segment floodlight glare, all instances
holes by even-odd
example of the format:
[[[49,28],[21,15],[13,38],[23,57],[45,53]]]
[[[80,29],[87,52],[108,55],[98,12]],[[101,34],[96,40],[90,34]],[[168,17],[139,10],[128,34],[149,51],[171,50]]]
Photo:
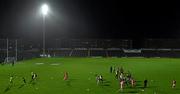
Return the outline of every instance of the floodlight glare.
[[[42,5],[41,9],[42,13],[44,16],[47,15],[48,11],[48,6],[49,5],[45,4],[43,5]]]

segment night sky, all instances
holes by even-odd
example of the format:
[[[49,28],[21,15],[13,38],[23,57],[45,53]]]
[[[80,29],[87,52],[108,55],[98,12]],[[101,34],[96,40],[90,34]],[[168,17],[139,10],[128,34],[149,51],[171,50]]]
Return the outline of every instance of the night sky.
[[[25,38],[36,39],[41,38],[42,34],[42,16],[40,13],[40,7],[43,3],[47,3],[50,8],[50,12],[46,18],[46,35],[47,39],[50,38],[91,38],[114,39],[131,39],[135,41],[143,40],[149,38],[180,38],[180,30],[179,26],[180,20],[180,10],[178,6],[178,2],[169,2],[171,1],[166,2],[166,0],[157,2],[157,0],[151,1],[153,0],[147,1],[139,1],[135,0],[131,1],[125,0],[1,0],[0,3],[0,37],[3,38],[9,37],[10,38]]]

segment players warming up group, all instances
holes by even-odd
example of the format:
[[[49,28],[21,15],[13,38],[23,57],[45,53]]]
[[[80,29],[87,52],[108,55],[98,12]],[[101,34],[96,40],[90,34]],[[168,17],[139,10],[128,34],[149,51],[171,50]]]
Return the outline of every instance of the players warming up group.
[[[136,80],[134,79],[129,71],[126,73],[125,73],[123,68],[121,67],[120,69],[119,66],[116,70],[114,66],[114,70],[112,66],[111,65],[110,69],[110,73],[113,73],[115,70],[115,78],[119,80],[120,88],[120,90],[124,90],[122,89],[126,86],[124,85],[129,86],[131,83],[131,86],[132,88],[136,86]],[[143,85],[144,83],[143,90],[146,88],[147,88],[148,81],[149,80],[145,79]],[[172,88],[175,88],[176,86],[176,80],[172,80]]]
[[[114,69],[111,70],[115,70],[112,72],[111,73],[115,72],[115,77],[118,81],[120,86],[120,88],[122,91],[126,84],[126,86],[131,86],[132,88],[135,87],[136,83],[135,79],[133,78],[130,72],[131,71],[125,72],[124,71],[123,67],[117,67],[117,70],[114,66]],[[111,69],[112,67],[110,67],[110,71]]]
[[[124,67],[116,67],[118,68],[110,66],[110,73],[116,74],[115,75],[115,79],[117,79],[120,87],[120,90],[122,90],[127,86],[131,87],[132,88],[136,86],[136,80],[133,78],[131,73],[129,72],[131,71],[125,72],[123,68]],[[96,81],[98,86],[100,83],[103,83],[103,79],[102,75],[96,75]],[[148,81],[146,78],[143,82],[143,87],[142,87],[144,91],[145,87],[146,89],[148,85]],[[176,86],[176,80],[172,80],[172,88],[175,88]]]
[[[131,87],[135,87],[136,83],[135,79],[134,79],[129,71],[126,73],[125,73],[123,68],[121,67],[116,67],[118,68],[110,66],[110,73],[116,74],[115,75],[115,79],[117,79],[119,83],[121,91],[125,86],[125,85],[129,86],[130,84]],[[97,85],[102,84],[103,84],[103,82],[104,80],[102,75],[97,75],[96,73],[96,79]]]

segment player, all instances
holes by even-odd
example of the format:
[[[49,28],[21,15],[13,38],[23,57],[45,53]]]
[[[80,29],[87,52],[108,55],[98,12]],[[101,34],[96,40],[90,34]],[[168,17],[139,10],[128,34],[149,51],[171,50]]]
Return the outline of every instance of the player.
[[[15,62],[15,60],[12,61],[12,66],[14,66]]]
[[[131,79],[132,77],[130,71],[128,71],[127,76],[128,79]]]
[[[33,78],[34,72],[31,72],[31,80],[33,80]]]
[[[32,75],[32,80],[36,80],[37,76],[36,72],[35,74],[34,72]]]
[[[132,77],[131,80],[131,86],[134,87],[135,87],[135,82],[136,82]]]
[[[99,75],[99,79],[102,84],[103,82],[103,76],[101,75]]]
[[[121,72],[119,73],[124,73],[124,70],[122,66],[119,71]]]
[[[113,69],[111,65],[110,67],[110,73],[114,72],[113,71]]]
[[[175,88],[176,86],[176,80],[173,80],[172,83],[172,88]]]
[[[13,84],[13,76],[10,76],[10,80],[9,78],[10,84]]]
[[[124,76],[122,72],[119,76],[120,81],[121,80],[124,80]]]
[[[26,84],[26,81],[24,77],[22,77],[23,83]]]
[[[96,82],[98,86],[100,82],[100,80],[99,75],[96,75]]]
[[[116,67],[114,65],[113,72],[114,74],[116,71]]]
[[[120,80],[120,90],[123,90],[124,86],[124,80]]]
[[[67,80],[68,80],[68,73],[66,71],[64,74],[64,78],[62,79]]]
[[[37,74],[33,72],[31,72],[31,79],[30,83],[35,80],[37,79]]]
[[[148,80],[146,78],[144,81],[144,88],[148,87],[147,86]]]
[[[119,71],[117,69],[115,72],[115,78],[118,79],[119,77]]]

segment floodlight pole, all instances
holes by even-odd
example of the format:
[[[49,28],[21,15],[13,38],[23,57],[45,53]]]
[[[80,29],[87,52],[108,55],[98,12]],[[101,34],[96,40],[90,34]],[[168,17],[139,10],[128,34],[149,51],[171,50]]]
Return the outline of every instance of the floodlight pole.
[[[9,41],[7,37],[7,51],[6,49],[7,53],[7,57],[6,58],[8,63],[9,59]]]
[[[15,57],[16,62],[17,61],[17,57],[18,53],[16,52],[18,52],[17,45],[17,38],[15,41],[16,46],[15,44],[15,53],[16,51]]]
[[[45,46],[45,41],[46,43],[45,38],[45,30],[46,32],[45,25],[45,15],[43,15],[43,55],[44,57],[46,53]]]
[[[45,4],[43,4],[41,8],[41,10],[43,18],[43,57],[47,56],[46,55],[46,26],[45,28],[46,24],[46,16],[48,12],[48,6]]]
[[[45,29],[46,21],[45,23],[46,18],[45,18],[48,12],[48,7],[45,3],[43,6],[42,4],[41,10],[43,18],[43,57],[47,56],[46,55],[46,39],[45,35],[46,27]]]

